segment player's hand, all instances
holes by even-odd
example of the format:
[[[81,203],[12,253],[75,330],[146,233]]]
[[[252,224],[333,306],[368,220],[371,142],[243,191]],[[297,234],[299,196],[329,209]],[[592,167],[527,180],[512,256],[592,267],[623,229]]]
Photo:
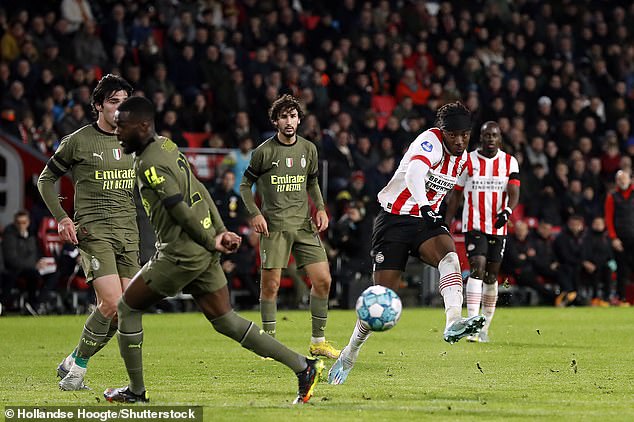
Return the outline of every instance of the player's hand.
[[[420,214],[429,229],[439,228],[443,227],[448,230],[448,227],[443,218],[443,217],[436,212],[429,205],[425,205],[420,208]]]
[[[256,232],[261,234],[265,236],[269,236],[268,227],[267,223],[263,215],[259,214],[251,219],[250,223],[252,227]]]
[[[495,229],[499,229],[506,225],[509,219],[512,212],[512,210],[508,207],[507,207],[499,213],[497,214],[495,223],[494,224]]]
[[[58,222],[58,232],[60,236],[63,241],[73,243],[71,244],[77,245],[78,243],[76,232],[76,228],[74,223],[70,217],[66,217]]]
[[[318,210],[315,216],[315,221],[318,231],[321,232],[327,229],[329,224],[329,219],[327,213],[323,210]]]
[[[233,232],[224,232],[216,236],[215,241],[215,250],[226,254],[235,253],[238,249],[241,243],[241,237]]]

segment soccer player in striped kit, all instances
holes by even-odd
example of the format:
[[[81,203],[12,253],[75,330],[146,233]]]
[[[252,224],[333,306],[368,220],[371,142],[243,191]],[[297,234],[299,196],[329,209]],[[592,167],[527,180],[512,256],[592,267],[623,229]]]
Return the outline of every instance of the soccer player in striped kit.
[[[469,316],[479,315],[481,303],[482,312],[486,319],[486,323],[478,335],[467,336],[467,341],[489,342],[488,330],[495,311],[498,294],[498,284],[497,280],[506,244],[507,226],[508,220],[519,200],[519,191],[520,187],[518,162],[514,157],[501,150],[501,132],[498,124],[490,120],[481,126],[480,147],[468,154],[466,169],[458,179],[453,193],[449,195],[446,217],[448,221],[452,219],[459,205],[461,197],[464,197],[465,204],[463,208],[462,229],[465,234],[465,242],[471,270],[466,287],[467,312]]]
[[[457,179],[466,168],[466,147],[469,142],[472,122],[469,110],[460,102],[444,104],[437,112],[436,121],[437,126],[421,133],[410,145],[391,180],[378,194],[378,200],[382,208],[375,222],[372,239],[373,275],[375,284],[386,286],[396,291],[401,283],[403,271],[410,255],[438,268],[440,273],[439,290],[444,300],[446,316],[444,340],[453,343],[466,336],[477,333],[484,324],[485,318],[480,315],[462,319],[462,306],[463,300],[461,271],[455,245],[442,216],[437,212],[446,194],[453,189]],[[370,330],[358,321],[350,340],[329,372],[329,384],[343,384],[356,360],[361,347],[370,335]]]

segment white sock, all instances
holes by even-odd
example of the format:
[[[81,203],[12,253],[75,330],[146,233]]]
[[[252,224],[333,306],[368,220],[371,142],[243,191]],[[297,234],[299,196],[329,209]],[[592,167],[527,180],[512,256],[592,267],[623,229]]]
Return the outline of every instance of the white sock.
[[[496,281],[495,283],[491,284],[484,284],[483,287],[482,301],[483,309],[483,314],[486,318],[486,322],[481,331],[487,332],[495,312],[498,295],[498,285]]]
[[[312,344],[316,344],[321,343],[325,341],[325,337],[312,337],[311,335],[311,342]]]
[[[62,367],[67,370],[69,370],[74,362],[74,358],[72,354],[69,354],[64,360],[62,364]]]
[[[87,370],[87,368],[83,368],[80,366],[74,363],[73,363],[71,367],[70,366],[69,374],[81,374],[82,376],[86,374]]]
[[[439,262],[438,269],[440,273],[439,290],[444,300],[446,319],[446,328],[456,321],[462,318],[463,290],[463,285],[458,257],[455,252],[450,252]]]
[[[357,321],[354,330],[351,336],[347,347],[347,351],[346,355],[344,359],[348,364],[352,365],[356,360],[358,356],[360,349],[369,337],[371,333],[370,329],[365,326],[358,320]]]
[[[470,317],[478,315],[482,298],[483,280],[469,277],[466,286],[466,297],[468,316]]]

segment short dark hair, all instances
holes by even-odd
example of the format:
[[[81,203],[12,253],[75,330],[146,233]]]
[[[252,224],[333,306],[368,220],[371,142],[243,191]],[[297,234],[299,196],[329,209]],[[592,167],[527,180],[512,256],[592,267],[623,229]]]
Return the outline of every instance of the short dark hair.
[[[147,120],[154,121],[155,113],[155,109],[153,103],[148,99],[144,97],[138,96],[128,97],[119,107],[118,110],[121,114],[121,112],[128,112],[134,117],[140,120]]]
[[[274,101],[271,106],[269,110],[269,117],[271,121],[275,121],[279,116],[282,112],[294,109],[298,112],[299,119],[303,119],[304,113],[299,102],[296,98],[289,94],[284,94]]]
[[[126,92],[130,96],[133,90],[132,86],[124,79],[120,76],[112,74],[107,74],[101,78],[94,90],[93,90],[91,98],[91,106],[94,114],[98,116],[98,112],[95,106],[98,104],[103,105],[104,101],[111,97],[115,93],[122,90]]]
[[[457,120],[464,122],[467,119],[471,120],[471,113],[468,108],[459,101],[448,103],[442,106],[437,110],[436,117],[436,126],[442,129],[453,130],[448,127],[448,123],[452,123],[452,121]]]

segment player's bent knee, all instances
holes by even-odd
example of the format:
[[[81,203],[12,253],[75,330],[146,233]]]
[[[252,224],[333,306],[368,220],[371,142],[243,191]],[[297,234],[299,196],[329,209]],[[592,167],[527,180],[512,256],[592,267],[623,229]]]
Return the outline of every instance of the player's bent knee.
[[[438,268],[441,274],[453,273],[455,272],[460,273],[461,271],[460,267],[459,258],[456,252],[449,252],[439,261]]]
[[[115,317],[117,313],[118,307],[117,301],[109,301],[103,300],[100,304],[99,302],[98,308],[102,315],[103,315],[107,318],[111,318]]]
[[[118,317],[119,321],[119,328],[121,332],[131,333],[138,332],[142,330],[142,311],[133,309],[126,303],[124,298],[122,296],[118,303],[117,310]]]

